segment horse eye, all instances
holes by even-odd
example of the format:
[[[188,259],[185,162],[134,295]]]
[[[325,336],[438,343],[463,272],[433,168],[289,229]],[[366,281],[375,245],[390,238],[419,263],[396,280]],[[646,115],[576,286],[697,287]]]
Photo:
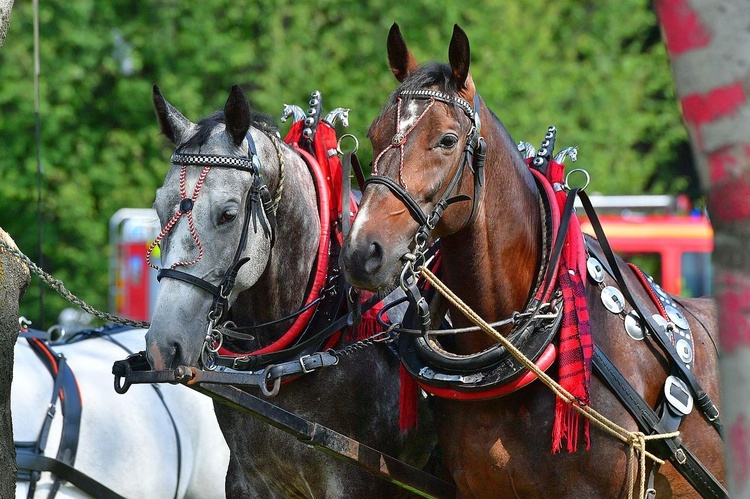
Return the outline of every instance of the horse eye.
[[[449,149],[454,147],[458,142],[458,137],[453,134],[445,134],[440,140],[438,144],[439,147]]]
[[[236,218],[237,214],[237,210],[235,209],[226,209],[228,210],[224,210],[219,218],[219,224],[224,224],[232,221]]]

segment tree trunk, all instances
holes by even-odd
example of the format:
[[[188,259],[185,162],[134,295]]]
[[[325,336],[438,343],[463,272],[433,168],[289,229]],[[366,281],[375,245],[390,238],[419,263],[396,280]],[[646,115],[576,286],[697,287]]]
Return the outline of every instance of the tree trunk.
[[[11,409],[11,385],[13,369],[14,345],[18,336],[19,328],[18,316],[19,312],[19,302],[30,281],[29,270],[17,258],[6,251],[0,245],[0,497],[5,498],[15,497],[16,458],[12,428]],[[12,239],[0,227],[0,240],[14,248],[16,247]]]
[[[0,47],[2,47],[4,43],[6,35],[10,25],[10,19],[11,11],[15,0],[0,0]]]
[[[729,489],[733,497],[750,498],[750,101],[750,5],[747,0],[655,0],[655,6],[670,57],[684,119],[689,131],[694,156],[705,189],[708,194],[708,210],[715,230],[714,285],[719,311],[723,420],[725,424],[726,457]]]

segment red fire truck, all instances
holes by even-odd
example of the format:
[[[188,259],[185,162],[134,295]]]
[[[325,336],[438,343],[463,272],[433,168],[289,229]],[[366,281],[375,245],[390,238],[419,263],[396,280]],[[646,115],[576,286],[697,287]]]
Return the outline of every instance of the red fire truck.
[[[605,233],[614,251],[627,260],[633,262],[650,275],[669,293],[686,296],[702,296],[712,293],[711,255],[713,248],[713,228],[704,213],[688,210],[678,213],[674,196],[592,196],[591,200],[595,207]],[[591,225],[583,215],[581,219],[583,232],[594,235]]]
[[[592,196],[591,197],[611,246],[619,255],[636,264],[655,279],[667,292],[687,296],[701,296],[712,293],[711,255],[713,248],[713,230],[707,217],[700,213],[678,214],[675,205],[675,198],[671,196]],[[145,259],[147,248],[159,233],[158,218],[154,210],[125,208],[118,211],[110,220],[110,244],[111,248],[109,306],[111,312],[136,320],[149,321],[157,289],[156,271],[148,266]],[[590,223],[582,216],[582,231],[594,235]],[[158,247],[153,254],[158,260]],[[578,215],[584,214],[579,206]]]
[[[111,217],[109,227],[110,236],[109,309],[112,313],[134,320],[149,321],[157,289],[156,271],[148,266],[145,256],[148,248],[160,231],[159,221],[155,211],[151,209],[122,208]],[[153,258],[158,262],[158,247],[154,252]]]

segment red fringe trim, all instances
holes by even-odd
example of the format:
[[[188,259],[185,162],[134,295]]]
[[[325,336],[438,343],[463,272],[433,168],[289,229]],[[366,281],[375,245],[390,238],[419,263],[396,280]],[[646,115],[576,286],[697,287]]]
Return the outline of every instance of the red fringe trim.
[[[553,434],[552,453],[560,452],[562,448],[562,440],[565,439],[567,444],[566,449],[569,453],[576,452],[578,443],[579,433],[580,413],[569,404],[558,397],[556,400],[555,417],[553,429]],[[584,417],[583,424],[583,430],[586,443],[586,450],[590,450],[590,441],[589,420]]]
[[[399,426],[402,434],[417,426],[417,414],[418,390],[418,386],[415,380],[411,377],[402,364],[399,367],[400,390],[399,401]]]

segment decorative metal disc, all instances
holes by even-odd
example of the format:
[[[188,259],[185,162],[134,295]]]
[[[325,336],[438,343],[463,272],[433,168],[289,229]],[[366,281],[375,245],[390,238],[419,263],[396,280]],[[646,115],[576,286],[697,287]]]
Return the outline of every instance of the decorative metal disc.
[[[659,314],[654,314],[653,313],[652,318],[661,328],[661,332],[662,334],[666,334],[668,322]]]
[[[590,257],[587,261],[587,268],[588,272],[591,277],[595,282],[599,283],[603,282],[604,278],[604,270],[600,262],[594,257]]]
[[[689,329],[689,325],[685,317],[679,309],[675,307],[670,305],[666,305],[665,308],[668,316],[675,325],[679,328],[685,330]]]
[[[686,364],[690,364],[693,360],[693,350],[691,344],[686,340],[681,338],[676,342],[675,347],[678,355],[682,361]]]
[[[625,301],[622,292],[614,286],[605,286],[601,292],[601,299],[605,307],[610,311],[616,314],[618,314],[624,310]]]
[[[630,337],[636,340],[644,340],[644,334],[640,319],[635,311],[632,311],[626,315],[624,322],[624,326],[627,333]]]

